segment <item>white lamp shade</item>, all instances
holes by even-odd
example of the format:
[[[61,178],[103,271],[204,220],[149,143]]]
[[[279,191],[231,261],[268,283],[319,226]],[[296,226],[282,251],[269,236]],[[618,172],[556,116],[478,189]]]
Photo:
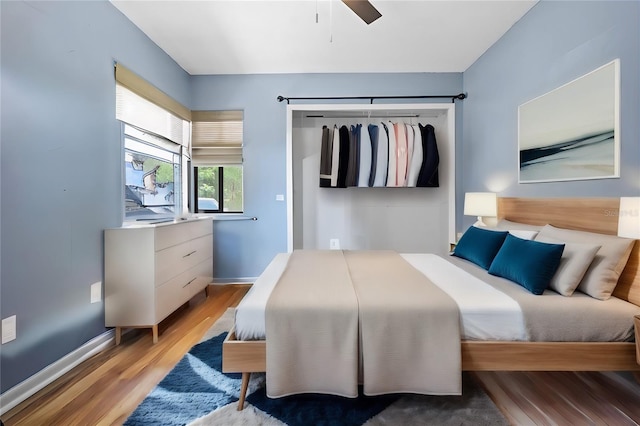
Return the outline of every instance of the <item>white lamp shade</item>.
[[[464,215],[476,216],[493,217],[497,217],[497,200],[496,193],[488,192],[470,192],[465,194],[464,211]]]
[[[618,218],[618,235],[622,237],[640,239],[640,197],[621,197]]]

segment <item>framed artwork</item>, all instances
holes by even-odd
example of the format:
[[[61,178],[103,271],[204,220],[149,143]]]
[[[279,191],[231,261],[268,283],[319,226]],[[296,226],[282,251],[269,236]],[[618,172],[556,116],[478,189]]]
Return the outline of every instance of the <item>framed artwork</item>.
[[[525,183],[613,178],[620,178],[619,163],[620,150],[619,131],[619,60],[617,59],[552,91],[519,106],[518,116],[519,170],[519,183]]]

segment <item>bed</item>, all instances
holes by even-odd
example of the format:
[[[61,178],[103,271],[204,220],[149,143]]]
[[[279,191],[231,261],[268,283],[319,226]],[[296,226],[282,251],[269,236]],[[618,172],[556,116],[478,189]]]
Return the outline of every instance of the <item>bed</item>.
[[[524,341],[517,336],[523,331],[517,327],[509,331],[510,335],[493,338],[482,334],[482,326],[476,334],[468,333],[467,325],[460,346],[462,370],[469,371],[639,371],[640,367],[636,362],[635,344],[630,341],[552,341],[556,339],[533,341]],[[619,202],[617,198],[544,199],[500,198],[498,202],[499,217],[515,222],[541,226],[548,223],[560,228],[614,235],[617,230],[617,217]],[[232,328],[223,345],[223,372],[243,373],[242,389],[238,409],[242,409],[251,372],[266,372],[266,340],[240,340]],[[610,299],[633,307],[640,306],[640,244],[635,244],[613,294],[615,298]],[[269,268],[262,277],[269,278],[269,274],[278,275],[278,261],[273,268]],[[413,257],[409,263],[419,270],[422,259]],[[589,331],[590,326],[585,324],[584,330]],[[515,315],[507,311],[504,315]],[[518,322],[510,320],[510,325]],[[284,257],[280,262],[286,264]]]

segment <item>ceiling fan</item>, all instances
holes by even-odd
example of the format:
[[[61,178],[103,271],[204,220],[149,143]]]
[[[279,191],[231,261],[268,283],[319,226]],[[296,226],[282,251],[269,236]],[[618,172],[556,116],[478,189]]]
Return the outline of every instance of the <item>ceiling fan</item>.
[[[367,0],[341,0],[346,5],[367,24],[370,24],[382,16],[380,12]]]

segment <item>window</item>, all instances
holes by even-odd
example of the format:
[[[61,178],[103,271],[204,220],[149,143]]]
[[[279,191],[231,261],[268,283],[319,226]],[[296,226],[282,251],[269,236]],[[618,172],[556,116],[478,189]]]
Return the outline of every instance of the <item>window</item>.
[[[193,212],[218,213],[243,213],[243,170],[242,166],[243,134],[243,111],[192,111],[192,160],[194,168],[193,183],[194,205]]]
[[[117,63],[115,68],[116,90],[116,118],[123,123],[124,147],[124,220],[148,220],[172,218],[186,212],[183,194],[187,194],[188,161],[191,136],[191,112],[183,106],[134,73]]]
[[[194,184],[195,190],[194,205],[194,211],[208,213],[224,212],[237,213],[243,212],[243,185],[242,166],[202,166],[194,168]]]
[[[124,124],[125,200],[125,220],[161,219],[174,216],[180,211],[181,201],[181,166],[180,147],[172,142]]]

